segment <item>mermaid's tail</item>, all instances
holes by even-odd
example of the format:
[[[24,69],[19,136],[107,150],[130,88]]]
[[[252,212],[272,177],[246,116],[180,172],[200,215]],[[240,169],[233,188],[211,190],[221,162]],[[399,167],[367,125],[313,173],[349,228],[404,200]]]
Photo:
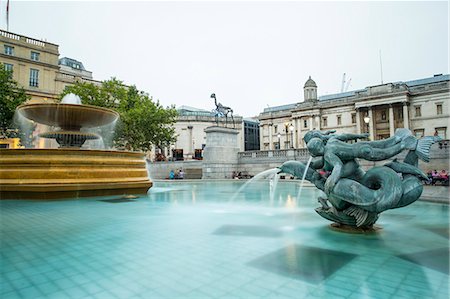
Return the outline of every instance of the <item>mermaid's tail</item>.
[[[437,136],[426,136],[418,140],[415,152],[420,160],[427,162],[431,161],[430,160],[430,149],[433,144],[443,139]]]
[[[335,202],[339,202],[349,203],[367,211],[378,213],[396,207],[402,196],[403,192],[401,180],[395,171],[387,167],[375,167],[369,170],[368,170],[360,182],[344,178],[339,180],[329,197],[329,201],[335,206]],[[347,207],[342,205],[341,210]]]
[[[398,173],[406,174],[410,174],[421,177],[426,180],[428,180],[428,176],[426,174],[416,167],[411,165],[412,164],[399,162],[395,158],[393,161],[383,165],[392,169]],[[411,153],[415,153],[412,150],[408,155]],[[405,157],[405,161],[406,163],[406,159]]]

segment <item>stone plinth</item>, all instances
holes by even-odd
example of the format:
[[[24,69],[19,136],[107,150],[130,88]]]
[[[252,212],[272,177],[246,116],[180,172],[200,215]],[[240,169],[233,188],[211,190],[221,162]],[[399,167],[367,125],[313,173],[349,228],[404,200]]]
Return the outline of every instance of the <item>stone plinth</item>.
[[[205,179],[220,179],[231,178],[233,170],[235,172],[237,168],[239,147],[238,146],[238,133],[240,132],[235,129],[222,127],[213,126],[205,129],[206,137],[206,147],[204,148],[202,178]]]

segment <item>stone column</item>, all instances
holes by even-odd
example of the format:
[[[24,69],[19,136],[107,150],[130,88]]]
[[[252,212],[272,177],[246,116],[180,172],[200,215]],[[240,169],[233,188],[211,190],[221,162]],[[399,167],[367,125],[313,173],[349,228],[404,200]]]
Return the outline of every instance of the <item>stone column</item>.
[[[264,125],[260,125],[259,129],[260,139],[260,150],[264,150]]]
[[[189,152],[187,153],[188,155],[191,154],[191,158],[194,157],[193,140],[193,126],[190,125],[187,127],[189,131],[189,147],[188,145]]]
[[[205,128],[206,138],[206,144],[204,152],[202,171],[202,179],[220,179],[231,178],[232,172],[237,170],[239,146],[238,145],[238,137],[239,131],[231,128],[219,127],[216,126],[212,127]]]
[[[358,107],[356,110],[356,130],[357,134],[361,134],[361,115],[360,110]]]
[[[320,115],[317,115],[314,117],[316,126],[316,130],[320,130],[321,126],[320,117]]]
[[[273,139],[272,132],[273,124],[268,124],[269,140],[269,150],[273,150]]]
[[[296,119],[293,119],[293,123],[294,129],[293,134],[294,142],[293,144],[294,148],[298,148],[299,144],[298,146],[298,132],[299,128],[298,123],[298,118],[294,118]]]
[[[409,129],[409,122],[408,107],[407,103],[404,103],[403,106],[403,116],[404,124],[404,128]]]
[[[371,141],[375,140],[374,137],[374,124],[372,107],[369,107],[368,112],[368,116],[370,120],[369,121],[369,135]]]
[[[391,105],[389,105],[389,122],[390,136],[394,136],[395,130],[395,124],[394,115],[393,106]]]
[[[309,119],[310,124],[309,129],[309,130],[313,130],[313,120],[314,116],[312,114]]]

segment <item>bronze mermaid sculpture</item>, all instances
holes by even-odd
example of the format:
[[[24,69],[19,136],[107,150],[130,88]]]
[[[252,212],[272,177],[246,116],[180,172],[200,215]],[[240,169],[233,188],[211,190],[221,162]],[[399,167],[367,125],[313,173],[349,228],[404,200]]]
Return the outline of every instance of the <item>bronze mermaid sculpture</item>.
[[[430,146],[441,139],[437,137],[425,137],[418,139],[412,135],[408,129],[398,129],[393,136],[387,139],[375,141],[359,141],[369,136],[365,134],[337,134],[333,131],[322,132],[315,130],[308,132],[304,138],[309,152],[314,159],[307,169],[304,163],[296,161],[289,161],[280,166],[280,172],[292,174],[297,177],[302,177],[306,169],[305,179],[313,183],[316,187],[324,192],[324,196],[319,197],[320,207],[315,210],[321,216],[338,224],[361,228],[371,228],[378,218],[379,213],[411,204],[421,196],[423,189],[422,180],[428,180],[427,176],[418,167],[418,159],[429,162]],[[371,161],[382,161],[390,158],[405,150],[409,150],[402,162],[396,159],[381,166],[376,166],[365,172],[358,163],[360,159]],[[332,173],[327,177],[323,176],[316,170],[323,169]],[[346,143],[351,140],[357,143]]]

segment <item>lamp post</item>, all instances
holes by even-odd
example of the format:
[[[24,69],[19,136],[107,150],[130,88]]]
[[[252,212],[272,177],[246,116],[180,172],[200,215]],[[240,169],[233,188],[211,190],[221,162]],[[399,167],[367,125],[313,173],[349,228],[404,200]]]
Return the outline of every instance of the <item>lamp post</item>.
[[[294,135],[293,137],[294,131],[294,126],[291,124],[290,123],[289,129],[291,132],[291,148],[294,148]]]
[[[367,115],[366,115],[363,120],[364,120],[364,121],[366,125],[366,127],[367,133],[371,133],[369,131],[370,126],[369,128],[370,117]]]
[[[281,149],[281,142],[280,144],[281,133],[279,133],[277,134],[278,140],[278,150]]]

